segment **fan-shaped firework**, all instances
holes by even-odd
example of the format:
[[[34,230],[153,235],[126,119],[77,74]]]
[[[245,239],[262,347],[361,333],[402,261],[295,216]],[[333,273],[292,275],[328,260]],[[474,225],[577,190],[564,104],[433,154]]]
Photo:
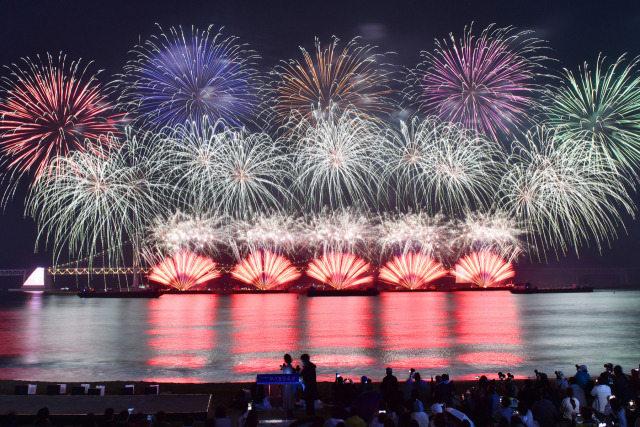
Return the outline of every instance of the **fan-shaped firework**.
[[[410,252],[421,252],[432,257],[445,258],[449,253],[450,240],[452,236],[451,223],[441,214],[430,216],[424,213],[407,213],[409,214],[385,215],[381,217],[377,228],[378,244],[382,256],[397,253],[406,254]]]
[[[54,258],[57,259],[63,247],[68,244],[70,254],[87,255],[90,263],[99,250],[108,250],[110,265],[122,265],[122,245],[128,241],[132,242],[135,254],[140,254],[139,239],[148,221],[160,214],[167,197],[164,187],[158,183],[158,176],[163,173],[156,163],[150,161],[149,152],[154,151],[158,142],[155,135],[149,133],[137,135],[127,128],[124,142],[115,142],[119,149],[113,151],[77,151],[67,156],[54,159],[50,165],[52,178],[40,180],[34,188],[34,194],[26,210],[38,221],[39,235],[47,235],[53,239]]]
[[[326,48],[322,48],[320,41],[316,39],[315,57],[305,49],[300,47],[303,57],[303,61],[292,60],[277,67],[272,73],[275,79],[273,93],[275,100],[275,112],[279,121],[283,123],[291,119],[295,121],[308,120],[321,116],[335,105],[344,108],[351,106],[357,108],[359,112],[371,118],[376,114],[389,112],[392,108],[390,97],[389,75],[381,61],[384,56],[374,53],[374,47],[366,45],[358,45],[358,39],[351,40],[340,52],[338,48],[338,40],[335,36]]]
[[[168,32],[153,36],[133,50],[134,58],[126,65],[123,80],[123,99],[142,115],[144,123],[155,127],[172,126],[193,121],[199,122],[206,117],[211,124],[220,120],[228,125],[240,126],[250,120],[258,104],[257,93],[261,83],[255,68],[257,55],[238,42],[236,37],[225,38],[210,25],[205,32],[192,27],[191,31],[185,31],[180,27],[171,27]]]
[[[510,261],[517,259],[520,255],[526,251],[526,243],[522,239],[526,233],[524,229],[518,225],[517,221],[502,211],[493,211],[488,213],[478,212],[467,212],[464,218],[460,221],[458,234],[454,240],[453,245],[457,247],[460,253],[464,253],[483,250],[492,252]]]
[[[301,275],[292,265],[290,261],[284,257],[273,253],[269,251],[259,251],[251,253],[240,263],[236,266],[232,272],[233,277],[247,284],[252,285],[261,290],[275,289],[299,278]]]
[[[569,244],[577,249],[593,237],[599,249],[603,241],[609,241],[616,233],[616,226],[623,224],[618,207],[632,214],[635,207],[624,187],[625,180],[615,168],[609,168],[610,164],[600,149],[587,141],[574,140],[566,137],[565,129],[539,128],[526,134],[526,144],[516,143],[505,175],[502,182],[502,204],[510,216],[521,222],[527,230],[529,236],[539,249],[555,248],[564,252]]]
[[[411,78],[415,78],[423,91],[418,96],[422,108],[445,119],[461,123],[466,127],[497,138],[499,134],[508,133],[527,124],[527,117],[531,117],[531,109],[537,107],[536,94],[539,88],[535,80],[545,58],[539,55],[542,45],[540,41],[531,37],[531,31],[516,32],[513,27],[496,28],[492,24],[477,37],[472,34],[472,27],[466,28],[462,38],[457,41],[451,33],[449,42],[436,40],[435,52],[423,52],[424,60],[412,74]]]
[[[417,289],[447,274],[447,270],[444,269],[441,264],[423,253],[408,253],[394,257],[391,261],[387,262],[380,270],[379,277],[382,281],[393,285],[402,286],[412,290]]]
[[[494,194],[499,182],[504,155],[501,148],[495,143],[474,135],[457,124],[443,123],[433,117],[426,120],[414,119],[409,128],[403,122],[400,135],[395,134],[390,137],[387,152],[386,174],[392,181],[397,181],[398,197],[408,199],[400,204],[413,204],[417,209],[418,200],[423,199],[432,213],[443,211],[450,214],[458,213],[471,208],[488,205]]]
[[[310,216],[303,226],[305,228],[302,234],[308,241],[309,248],[316,254],[325,254],[331,252],[346,252],[367,254],[369,244],[373,239],[373,229],[371,221],[367,213],[353,210],[346,210],[330,211],[325,208],[322,212]]]
[[[36,182],[47,171],[50,161],[57,156],[76,150],[82,151],[98,149],[91,141],[95,142],[100,136],[116,132],[116,124],[122,119],[121,115],[115,113],[104,89],[97,81],[96,76],[88,71],[88,66],[81,66],[80,61],[68,63],[62,54],[57,60],[48,55],[46,61],[23,58],[23,67],[15,64],[8,68],[12,73],[7,77],[3,77],[0,84],[0,149],[6,158],[4,161],[14,177],[18,178],[30,172],[34,174]],[[108,143],[111,139],[104,139],[102,143]]]
[[[367,262],[352,254],[335,252],[329,253],[318,259],[313,260],[309,265],[307,271],[307,275],[318,280],[323,283],[339,290],[369,284],[374,280],[368,272],[371,266]]]
[[[565,70],[565,86],[551,89],[547,111],[550,125],[563,126],[579,138],[587,137],[602,146],[606,153],[626,168],[632,169],[640,166],[640,75],[638,71],[639,57],[626,66],[623,65],[623,56],[605,70],[603,57],[599,57],[594,71],[589,70],[586,63],[577,77],[570,71]]]
[[[294,135],[298,140],[300,145],[295,153],[297,177],[295,183],[304,199],[310,207],[320,208],[326,205],[332,208],[351,206],[362,206],[373,200],[375,192],[374,178],[376,174],[379,155],[374,148],[381,143],[380,129],[375,123],[360,117],[351,109],[340,111],[334,105],[324,118],[302,122],[298,130]]]
[[[215,270],[216,263],[208,258],[183,250],[171,257],[167,258],[160,263],[154,266],[149,276],[150,281],[157,282],[181,291],[190,290],[203,286],[207,282],[215,279],[219,277],[220,273]]]
[[[215,217],[209,217],[201,215],[189,215],[178,211],[167,217],[159,217],[155,219],[153,224],[147,231],[147,244],[150,250],[152,259],[159,254],[170,254],[185,250],[200,254],[218,254],[229,244],[230,230],[225,218]]]
[[[488,287],[496,285],[514,276],[515,275],[511,263],[505,261],[499,256],[491,252],[485,251],[481,251],[472,253],[459,260],[458,264],[456,264],[453,271],[458,283],[471,283],[481,287]]]
[[[278,145],[265,133],[251,133],[244,129],[232,129],[216,130],[216,124],[209,124],[208,119],[200,123],[192,123],[187,126],[178,126],[164,145],[155,153],[155,157],[171,173],[181,198],[185,203],[194,205],[197,211],[216,212],[238,218],[243,218],[271,209],[279,209],[286,203],[289,193],[285,184],[290,173],[287,167],[287,159]]]

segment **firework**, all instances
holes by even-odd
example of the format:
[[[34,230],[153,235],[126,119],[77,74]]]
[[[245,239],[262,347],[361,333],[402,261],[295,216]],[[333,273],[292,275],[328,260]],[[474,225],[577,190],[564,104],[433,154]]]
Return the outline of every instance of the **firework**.
[[[391,261],[387,262],[380,270],[379,279],[389,284],[402,286],[412,290],[417,289],[447,274],[447,270],[444,269],[441,264],[424,254],[418,253],[409,253],[394,257]]]
[[[402,123],[400,135],[393,133],[387,140],[386,156],[389,160],[385,165],[387,180],[397,182],[397,194],[401,200],[400,204],[413,204],[416,209],[417,200],[424,200],[430,212],[434,213],[443,211],[448,214],[457,214],[469,209],[489,205],[499,184],[504,156],[503,149],[497,144],[475,135],[456,124],[442,122],[434,118],[422,120],[416,118],[411,121],[410,126]]]
[[[501,204],[508,214],[522,223],[532,243],[541,250],[552,248],[565,252],[568,246],[573,246],[577,253],[578,247],[594,239],[599,249],[603,242],[609,242],[616,234],[616,226],[622,224],[619,208],[632,215],[635,207],[624,187],[625,180],[616,169],[612,168],[600,149],[589,141],[569,139],[564,129],[552,129],[541,127],[526,134],[526,143],[515,143],[514,152],[509,161],[508,169],[502,181],[502,196]]]
[[[51,160],[57,156],[63,156],[72,151],[91,151],[99,148],[94,143],[100,136],[115,133],[117,124],[123,117],[113,111],[113,105],[109,102],[104,88],[97,82],[96,75],[88,71],[89,65],[82,67],[80,61],[68,63],[65,56],[60,55],[57,60],[47,54],[46,61],[22,58],[23,67],[15,64],[8,68],[11,73],[8,77],[3,77],[0,84],[0,150],[6,158],[5,163],[13,176],[18,179],[31,171],[37,182],[46,171],[52,171],[49,167]],[[112,139],[103,139],[102,145],[107,143]]]
[[[264,290],[275,289],[299,278],[301,275],[292,265],[290,261],[284,257],[273,253],[269,251],[258,251],[249,254],[242,262],[237,265],[231,273],[233,277],[247,284],[254,285],[257,289]]]
[[[490,251],[510,261],[515,260],[526,251],[527,246],[523,238],[526,233],[522,226],[505,212],[499,210],[486,213],[482,212],[468,212],[458,225],[459,230],[452,244],[458,248],[460,254],[475,251]]]
[[[379,153],[375,149],[381,142],[380,129],[374,122],[361,118],[350,107],[342,112],[335,105],[329,111],[327,116],[319,119],[302,122],[294,136],[298,138],[299,146],[294,154],[297,176],[295,183],[303,200],[307,200],[307,206],[319,209],[323,207],[338,208],[349,206],[362,207],[373,201],[375,192],[375,179],[378,166]]]
[[[481,287],[488,287],[496,285],[514,276],[515,275],[511,263],[505,261],[499,256],[491,252],[485,251],[481,251],[472,253],[459,260],[458,264],[456,264],[453,271],[458,283],[471,283]]]
[[[358,44],[358,39],[351,40],[340,52],[338,48],[338,40],[335,36],[329,45],[323,49],[319,40],[315,41],[315,57],[305,49],[300,47],[303,57],[303,61],[292,60],[277,67],[272,74],[275,78],[273,94],[276,100],[275,111],[278,121],[283,123],[291,119],[295,121],[308,120],[323,114],[337,104],[340,108],[355,107],[362,114],[370,118],[379,113],[387,113],[392,109],[389,84],[389,73],[381,63],[383,55],[375,54],[372,46]]]
[[[364,255],[368,254],[369,244],[373,241],[374,229],[371,220],[366,212],[350,209],[331,211],[325,209],[321,212],[310,216],[304,224],[302,236],[307,239],[308,247],[317,255],[332,252],[341,252],[360,253]]]
[[[184,250],[175,254],[173,257],[167,258],[153,268],[149,276],[149,281],[154,281],[181,291],[190,290],[203,286],[208,281],[213,280],[219,277],[220,273],[215,270],[216,263],[208,258]]]
[[[576,78],[571,71],[565,70],[565,85],[559,88],[552,88],[547,110],[550,126],[563,126],[577,138],[587,137],[602,146],[606,153],[625,168],[634,169],[640,165],[640,76],[637,71],[640,58],[633,59],[627,66],[623,66],[624,56],[605,69],[603,56],[597,59],[595,70],[590,71],[586,63]]]
[[[37,220],[39,236],[46,235],[53,240],[54,259],[58,258],[62,249],[67,246],[70,254],[87,256],[90,265],[97,252],[108,250],[109,265],[122,265],[122,246],[127,242],[133,243],[135,255],[140,253],[139,241],[148,220],[159,215],[168,199],[165,187],[159,183],[158,177],[163,173],[156,163],[151,162],[149,152],[153,152],[158,143],[156,135],[147,133],[137,135],[127,128],[123,142],[115,142],[110,145],[119,147],[115,151],[76,151],[66,156],[55,158],[50,165],[52,178],[40,180],[34,188],[33,194],[26,211]]]
[[[366,261],[352,254],[335,252],[331,252],[318,259],[313,260],[309,265],[307,271],[307,275],[315,279],[336,289],[344,289],[369,284],[374,280],[368,272],[371,266]]]
[[[442,213],[431,216],[424,213],[392,214],[381,215],[376,229],[377,243],[382,257],[389,253],[397,253],[406,254],[412,252],[418,252],[442,259],[448,255],[451,236],[451,224]]]
[[[472,27],[466,28],[462,38],[457,41],[451,33],[450,40],[436,41],[435,52],[422,52],[424,60],[411,75],[422,89],[419,98],[422,108],[447,120],[462,123],[465,127],[491,136],[495,139],[501,134],[509,133],[515,128],[525,127],[532,108],[537,108],[536,93],[540,89],[536,81],[546,57],[538,55],[543,46],[540,41],[531,37],[531,31],[516,32],[513,27],[495,28],[492,24],[477,37],[472,34]]]
[[[288,201],[289,193],[285,184],[289,179],[288,161],[278,144],[265,133],[251,133],[244,129],[217,129],[216,125],[205,120],[200,123],[191,123],[185,126],[179,125],[171,132],[167,142],[155,153],[155,157],[169,173],[174,183],[180,198],[186,204],[201,212],[215,212],[219,215],[229,215],[235,218],[246,218],[257,213],[272,209],[279,209]]]
[[[268,250],[275,253],[296,253],[301,246],[302,230],[302,225],[300,219],[294,216],[277,213],[263,214],[257,215],[248,220],[236,220],[232,225],[233,233],[235,238],[234,242],[237,246],[236,253],[245,252],[255,252],[261,250]]]
[[[261,82],[255,67],[257,55],[238,42],[236,37],[225,38],[210,25],[205,32],[192,27],[191,31],[185,31],[180,27],[171,27],[168,32],[153,36],[133,50],[134,57],[126,66],[123,78],[123,100],[143,117],[144,123],[158,128],[202,120],[205,116],[212,123],[220,122],[232,126],[239,126],[248,121],[256,110],[258,102],[257,92]]]
[[[217,255],[224,251],[229,242],[229,226],[225,217],[211,217],[195,214],[189,215],[178,211],[167,217],[157,217],[147,231],[147,246],[150,252],[148,259],[152,259],[159,254],[172,254],[183,251],[187,251],[199,254]]]

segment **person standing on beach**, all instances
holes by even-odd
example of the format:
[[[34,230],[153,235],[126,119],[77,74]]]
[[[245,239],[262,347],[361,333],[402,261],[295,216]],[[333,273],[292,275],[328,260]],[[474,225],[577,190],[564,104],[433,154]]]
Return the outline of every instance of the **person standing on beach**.
[[[318,396],[316,374],[316,365],[310,361],[310,356],[305,353],[300,358],[303,364],[303,367],[300,375],[304,386],[303,394],[303,398],[305,402],[306,411],[307,415],[315,415],[315,401]]]
[[[287,416],[287,418],[293,418],[294,397],[296,384],[285,384],[283,392],[283,401]],[[292,357],[288,354],[284,354],[284,363],[281,367],[283,374],[293,374],[298,373],[299,367],[295,370],[292,364]]]

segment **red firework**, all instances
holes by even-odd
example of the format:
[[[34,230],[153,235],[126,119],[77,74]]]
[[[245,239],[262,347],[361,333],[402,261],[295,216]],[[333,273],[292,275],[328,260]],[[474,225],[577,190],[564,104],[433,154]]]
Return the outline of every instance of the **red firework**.
[[[496,285],[501,282],[514,276],[515,274],[511,263],[507,262],[499,256],[491,252],[485,251],[481,251],[472,253],[459,260],[458,264],[454,267],[454,273],[457,282],[464,283],[472,283],[480,287],[487,287]]]
[[[215,270],[216,263],[207,257],[200,256],[186,250],[183,250],[157,264],[152,270],[149,276],[149,280],[180,290],[186,290],[195,289],[201,287],[208,281],[218,278],[221,274]]]
[[[310,277],[314,278],[336,289],[343,289],[371,283],[374,279],[368,272],[371,266],[366,261],[352,254],[342,253],[329,253],[319,259],[314,260],[308,265],[307,273]]]
[[[447,272],[442,265],[427,255],[420,253],[409,253],[395,257],[384,265],[380,270],[379,276],[380,280],[393,285],[399,285],[412,290],[417,289],[436,279],[445,276]]]
[[[239,264],[235,267],[231,274],[235,278],[247,284],[252,285],[261,290],[275,289],[299,278],[302,275],[295,269],[287,258],[275,254],[269,251],[257,251],[250,254]]]
[[[22,59],[26,67],[12,66],[10,76],[3,78],[0,85],[0,151],[7,157],[6,164],[18,177],[33,170],[36,181],[42,177],[50,162],[55,156],[64,155],[73,150],[83,150],[92,149],[93,143],[102,136],[116,132],[116,124],[122,120],[122,115],[115,112],[114,107],[108,100],[105,90],[96,80],[96,76],[87,73],[87,67],[81,69],[79,61],[65,64],[66,58],[61,55],[56,62],[51,56],[47,54],[47,62],[32,61],[28,58]]]

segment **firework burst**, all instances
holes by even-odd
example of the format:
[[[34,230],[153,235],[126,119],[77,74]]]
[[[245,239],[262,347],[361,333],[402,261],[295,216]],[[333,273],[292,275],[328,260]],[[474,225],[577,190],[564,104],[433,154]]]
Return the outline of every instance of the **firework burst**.
[[[544,45],[538,40],[531,37],[531,31],[516,32],[513,27],[496,28],[492,25],[482,31],[479,37],[473,35],[471,25],[459,41],[450,33],[450,40],[436,40],[435,52],[422,52],[424,60],[410,76],[421,88],[420,94],[414,97],[428,113],[437,113],[441,118],[460,123],[469,128],[497,139],[500,134],[510,133],[513,129],[523,128],[528,123],[526,118],[531,116],[531,110],[538,107],[536,94],[541,88],[536,82],[546,58],[538,54]]]
[[[220,273],[215,270],[216,264],[211,259],[183,250],[170,257],[153,267],[149,277],[150,281],[157,282],[181,291],[196,289],[203,286],[209,281],[213,280],[219,277]]]
[[[257,215],[248,220],[240,220],[234,221],[232,227],[235,238],[234,241],[237,245],[236,254],[243,252],[256,252],[260,250],[267,250],[279,254],[288,253],[292,254],[297,253],[301,245],[301,232],[303,228],[302,224],[299,218],[294,216],[277,213],[263,214]]]
[[[105,90],[97,81],[96,76],[88,71],[88,66],[81,66],[80,61],[68,63],[62,53],[57,60],[47,53],[46,61],[22,58],[23,67],[15,64],[8,68],[11,74],[0,81],[0,149],[6,158],[4,162],[15,179],[32,172],[36,182],[47,172],[56,172],[48,166],[56,156],[63,156],[72,151],[89,151],[101,149],[94,143],[100,136],[116,133],[116,126],[123,117],[115,112]],[[101,145],[111,142],[112,138],[104,138]]]
[[[204,32],[192,27],[190,32],[178,27],[171,27],[168,32],[153,36],[133,50],[134,58],[127,64],[122,78],[123,90],[123,100],[142,116],[144,123],[157,128],[200,121],[207,117],[210,123],[218,122],[232,126],[240,126],[250,120],[258,104],[258,91],[261,81],[255,68],[257,55],[238,42],[236,37],[225,38],[210,25]]]
[[[294,154],[297,179],[295,183],[303,200],[306,200],[309,207],[319,209],[325,206],[332,208],[342,208],[348,206],[362,207],[375,200],[375,179],[379,156],[375,149],[381,142],[381,130],[376,123],[360,117],[351,108],[341,111],[334,105],[324,118],[302,122],[293,136],[300,142]]]
[[[629,170],[637,168],[640,164],[640,75],[638,71],[639,58],[634,59],[627,66],[623,65],[624,55],[605,70],[603,57],[599,57],[593,71],[585,64],[576,77],[571,71],[565,70],[565,85],[559,88],[552,88],[547,111],[550,126],[562,126],[578,138],[587,137],[600,145],[610,157]]]
[[[459,222],[457,235],[452,244],[458,248],[459,253],[466,253],[476,251],[487,251],[492,252],[509,261],[515,260],[522,254],[526,252],[527,245],[523,239],[526,233],[522,226],[518,224],[516,220],[502,210],[487,212],[467,212],[464,218]]]
[[[247,284],[252,285],[261,290],[275,289],[281,287],[290,282],[297,280],[302,275],[292,265],[290,261],[284,257],[273,253],[269,251],[258,251],[251,253],[235,267],[231,274],[235,278]]]
[[[322,258],[313,260],[309,265],[307,271],[307,275],[317,280],[338,290],[355,287],[372,283],[373,278],[368,272],[370,268],[370,264],[355,255],[346,253],[333,252],[325,254]]]
[[[552,129],[541,127],[526,134],[526,144],[515,143],[514,152],[509,161],[508,169],[502,180],[502,196],[501,204],[511,218],[515,218],[523,224],[532,243],[541,249],[554,248],[564,253],[568,246],[579,247],[593,239],[598,247],[616,235],[616,226],[621,225],[622,221],[618,207],[632,215],[635,207],[624,187],[625,180],[615,168],[611,168],[601,149],[587,140],[575,140],[567,137],[564,129]]]
[[[446,275],[447,271],[438,262],[426,255],[421,253],[409,253],[394,257],[391,261],[387,262],[380,270],[379,277],[382,281],[393,285],[406,287],[411,290],[420,288],[437,279]]]
[[[481,251],[472,253],[459,260],[458,264],[456,264],[453,271],[458,283],[471,283],[481,287],[488,287],[497,285],[501,282],[513,277],[515,275],[511,263],[505,261],[499,256],[491,252],[485,251]]]
[[[54,261],[58,258],[63,247],[68,244],[70,255],[83,255],[88,257],[90,265],[96,254],[102,250],[108,250],[110,265],[122,265],[122,250],[125,242],[133,243],[135,255],[140,253],[140,239],[148,220],[162,214],[168,195],[165,187],[158,182],[162,171],[155,162],[150,161],[149,153],[154,151],[158,143],[156,135],[148,133],[136,134],[130,129],[126,129],[123,142],[114,142],[111,146],[119,146],[116,151],[76,151],[66,156],[55,158],[50,165],[52,178],[40,180],[34,187],[33,196],[27,206],[27,212],[37,220],[39,236],[45,235],[53,239]]]
[[[303,226],[303,236],[307,239],[308,247],[317,255],[332,252],[345,252],[367,254],[369,249],[369,244],[373,241],[374,229],[371,221],[367,213],[350,209],[335,211],[325,209],[321,212],[310,216]]]
[[[387,214],[380,217],[376,228],[377,244],[383,259],[387,254],[418,252],[442,259],[446,257],[450,251],[451,224],[442,213],[432,216],[422,213],[415,213],[393,215]]]
[[[315,56],[302,47],[303,61],[293,60],[282,64],[273,71],[274,83],[272,95],[275,99],[275,113],[279,122],[309,120],[325,113],[335,105],[341,108],[354,107],[362,114],[370,118],[379,113],[388,113],[392,108],[390,97],[391,90],[388,86],[390,78],[382,63],[383,55],[375,54],[372,46],[358,44],[358,39],[351,40],[340,52],[338,48],[338,40],[335,36],[329,45],[323,49],[319,40],[316,39]]]
[[[393,133],[387,139],[386,158],[390,160],[385,165],[385,175],[388,181],[397,183],[399,204],[408,204],[415,208],[419,208],[417,200],[424,200],[429,211],[433,213],[442,211],[451,215],[460,213],[466,210],[489,205],[499,184],[504,153],[498,144],[474,135],[457,124],[445,123],[433,118],[422,120],[414,118],[408,126],[402,123],[400,134]]]

